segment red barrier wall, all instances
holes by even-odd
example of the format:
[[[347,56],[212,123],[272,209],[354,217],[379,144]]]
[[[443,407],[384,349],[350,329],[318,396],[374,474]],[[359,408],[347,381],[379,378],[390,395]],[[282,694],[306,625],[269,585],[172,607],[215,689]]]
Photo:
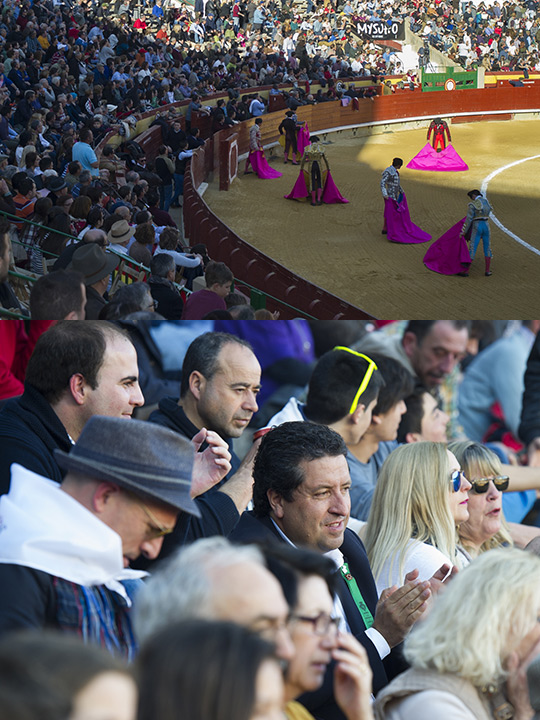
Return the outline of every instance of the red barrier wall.
[[[215,161],[215,170],[219,172],[219,157],[215,157],[221,140],[234,133],[238,135],[239,154],[246,153],[249,143],[248,130],[253,121],[246,121],[229,130],[224,130],[214,136],[215,154],[213,148],[202,148],[193,158],[190,173],[186,173],[184,196],[184,218],[187,235],[192,243],[205,242],[212,257],[227,263],[236,277],[319,319],[370,318],[366,313],[294,274],[244,241],[213,214],[195,188],[205,179],[210,157]],[[515,109],[540,109],[540,87],[535,84],[517,88],[510,86],[436,93],[409,92],[377,97],[374,101],[361,99],[356,110],[350,105],[343,108],[338,101],[298,108],[298,118],[307,121],[312,133],[327,129],[418,117],[451,116],[455,114],[468,113],[478,116],[490,111],[501,111],[511,115]],[[283,117],[283,111],[263,116],[261,131],[264,145],[275,142],[279,136],[277,128]],[[271,310],[280,309],[282,318],[294,317],[296,313],[280,304],[269,300],[266,307]]]

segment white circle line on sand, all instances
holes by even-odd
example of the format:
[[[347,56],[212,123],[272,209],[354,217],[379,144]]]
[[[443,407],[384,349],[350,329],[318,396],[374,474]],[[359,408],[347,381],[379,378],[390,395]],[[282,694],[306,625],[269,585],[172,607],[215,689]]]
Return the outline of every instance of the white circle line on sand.
[[[481,187],[481,192],[486,196],[488,186],[490,181],[499,174],[504,171],[525,162],[540,158],[540,155],[535,155],[515,161],[499,168],[490,173],[482,182]],[[492,212],[490,218],[502,231],[514,240],[532,252],[540,256],[540,250],[532,246],[514,233],[504,226]]]

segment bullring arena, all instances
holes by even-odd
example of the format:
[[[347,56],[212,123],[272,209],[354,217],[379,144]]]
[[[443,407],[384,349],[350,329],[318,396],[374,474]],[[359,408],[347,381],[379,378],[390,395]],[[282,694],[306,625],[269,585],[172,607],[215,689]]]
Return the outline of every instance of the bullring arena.
[[[357,127],[350,127],[355,118],[351,108],[338,108],[339,117],[330,117],[328,107],[300,108],[298,113],[322,139],[335,182],[350,204],[313,207],[308,203],[285,200],[297,177],[298,168],[284,164],[275,129],[284,112],[265,115],[262,130],[269,163],[284,174],[277,180],[260,180],[254,175],[243,176],[244,160],[239,163],[238,174],[226,192],[220,191],[219,165],[214,171],[203,197],[208,209],[233,233],[292,272],[368,314],[380,318],[401,314],[406,317],[428,318],[441,312],[452,317],[526,317],[539,306],[536,284],[540,263],[540,239],[538,235],[538,186],[536,180],[540,163],[540,94],[535,84],[524,88],[505,87],[437,93],[409,93],[361,101]],[[433,241],[467,213],[467,191],[477,187],[485,190],[494,210],[492,227],[493,276],[485,278],[481,248],[468,278],[435,274],[423,266],[423,257],[430,244],[402,245],[391,243],[381,233],[383,204],[379,186],[381,173],[396,155],[405,161],[401,174],[413,221],[431,234]],[[466,172],[425,172],[406,169],[406,163],[424,146],[429,119],[439,114],[449,119],[453,146],[470,167]],[[240,277],[271,295],[281,296],[248,272]],[[238,152],[246,148],[244,130],[239,129]],[[324,317],[323,300],[313,314]],[[352,309],[343,311],[342,317],[350,316]],[[306,308],[291,299],[292,306]],[[225,252],[226,243],[217,244]]]
[[[425,144],[425,126],[416,130],[392,130],[366,137],[351,137],[351,133],[328,134],[325,149],[335,182],[350,204],[312,207],[309,203],[285,200],[296,179],[299,170],[290,164],[284,167],[280,153],[270,164],[284,174],[277,180],[260,180],[254,175],[239,175],[228,193],[219,192],[214,181],[204,196],[213,211],[246,241],[300,275],[381,319],[399,314],[420,318],[449,312],[464,317],[471,313],[484,317],[525,317],[538,303],[537,283],[540,270],[539,193],[536,179],[540,170],[540,120],[518,120],[511,122],[490,122],[462,125],[452,128],[453,145],[469,164],[469,171],[453,173],[426,172],[403,169],[401,176],[413,220],[436,238],[465,214],[468,199],[465,192],[480,185],[489,174],[500,171],[489,183],[487,194],[501,225],[533,247],[528,249],[492,222],[493,277],[485,278],[481,247],[468,278],[435,274],[423,265],[422,259],[429,244],[403,245],[389,242],[382,233],[382,201],[379,185],[381,173],[396,154],[408,161]],[[509,168],[509,164],[531,155],[531,159]]]

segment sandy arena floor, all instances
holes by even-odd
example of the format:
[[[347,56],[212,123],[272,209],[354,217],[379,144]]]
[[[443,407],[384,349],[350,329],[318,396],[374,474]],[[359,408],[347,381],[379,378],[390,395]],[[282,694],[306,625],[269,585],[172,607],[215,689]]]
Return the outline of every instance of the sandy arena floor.
[[[277,180],[259,180],[255,175],[239,176],[228,192],[219,192],[217,182],[210,184],[204,199],[222,219],[244,239],[300,275],[379,318],[400,317],[422,319],[437,317],[532,318],[540,308],[538,281],[540,269],[540,120],[515,120],[451,126],[453,146],[469,166],[469,171],[456,173],[432,173],[409,170],[404,166],[425,144],[426,129],[395,131],[363,138],[346,138],[337,133],[329,134],[326,152],[335,182],[350,204],[314,206],[284,199],[296,180],[298,169],[277,156],[270,163],[285,174]],[[396,245],[381,234],[383,205],[379,185],[381,173],[396,155],[405,159],[401,177],[413,221],[436,238],[467,213],[467,190],[479,187],[490,173],[505,168],[490,180],[487,193],[497,219],[508,231],[531,246],[529,249],[491,222],[494,276],[485,278],[483,255],[480,247],[468,278],[442,276],[426,269],[422,260],[428,245]],[[510,168],[505,166],[525,158],[531,158]]]

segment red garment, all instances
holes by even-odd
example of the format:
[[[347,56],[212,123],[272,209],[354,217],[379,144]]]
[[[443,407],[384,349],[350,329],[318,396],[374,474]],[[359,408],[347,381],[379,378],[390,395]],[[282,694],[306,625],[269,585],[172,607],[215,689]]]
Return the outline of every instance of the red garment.
[[[29,321],[29,334],[27,334],[23,320],[0,320],[0,400],[23,394],[24,387],[23,383],[28,361],[38,339],[55,321]]]
[[[227,310],[225,300],[216,293],[206,288],[204,288],[191,294],[185,303],[182,315],[182,319],[191,320],[199,320],[203,318],[210,312],[214,310]]]

